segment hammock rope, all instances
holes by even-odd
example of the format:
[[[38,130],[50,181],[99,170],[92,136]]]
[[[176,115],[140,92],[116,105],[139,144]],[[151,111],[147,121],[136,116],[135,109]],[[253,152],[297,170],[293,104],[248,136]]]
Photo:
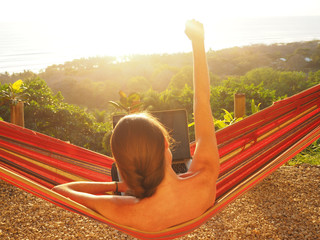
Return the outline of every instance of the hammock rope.
[[[241,195],[250,189],[302,150],[320,137],[320,84],[305,91],[286,99],[275,103],[271,106],[232,125],[217,132],[217,138],[221,163],[221,169],[217,184],[217,194],[216,203],[198,218],[158,232],[147,232],[120,225],[81,205],[50,190],[55,185],[67,182],[80,180],[95,181],[111,181],[110,171],[113,160],[107,156],[93,152],[33,131],[0,121],[0,178],[20,188],[63,208],[92,218],[140,239],[172,239],[186,234],[197,228]],[[191,152],[193,155],[195,144],[191,143]]]

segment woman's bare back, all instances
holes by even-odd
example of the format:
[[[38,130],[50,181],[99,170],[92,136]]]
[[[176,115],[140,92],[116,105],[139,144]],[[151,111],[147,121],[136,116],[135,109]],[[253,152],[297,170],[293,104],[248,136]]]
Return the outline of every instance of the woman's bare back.
[[[141,200],[137,200],[135,197],[130,197],[121,204],[123,197],[120,196],[118,200],[118,212],[114,212],[116,215],[110,215],[106,208],[97,209],[101,214],[121,224],[141,230],[146,231],[159,231],[183,222],[196,218],[214,204],[215,196],[215,189],[210,182],[210,178],[209,173],[199,172],[187,177],[178,177],[172,170],[172,176],[166,177],[152,197]]]

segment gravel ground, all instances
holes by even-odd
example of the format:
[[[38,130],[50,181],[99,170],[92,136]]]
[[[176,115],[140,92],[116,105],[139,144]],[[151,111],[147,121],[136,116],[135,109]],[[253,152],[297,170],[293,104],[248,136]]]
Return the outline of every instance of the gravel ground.
[[[235,201],[197,230],[180,239],[285,239],[320,239],[320,166],[303,165],[298,167],[283,166],[253,189]],[[8,184],[0,180],[0,197],[1,205],[0,228],[0,239],[117,239],[134,239],[105,225],[90,219],[67,211]]]

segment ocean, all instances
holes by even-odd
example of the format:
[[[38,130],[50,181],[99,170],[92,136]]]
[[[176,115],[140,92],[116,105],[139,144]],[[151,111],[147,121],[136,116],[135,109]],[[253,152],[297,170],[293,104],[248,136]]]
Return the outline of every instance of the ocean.
[[[110,49],[103,46],[107,44],[105,39],[99,41],[93,37],[94,32],[85,33],[85,30],[79,31],[73,31],[72,27],[66,28],[61,33],[62,26],[49,27],[44,24],[36,24],[25,22],[0,22],[0,73],[17,73],[26,70],[38,72],[53,64],[62,64],[67,61],[84,57],[105,56],[116,56],[134,54],[170,53],[179,52],[191,52],[190,46],[182,49],[183,44],[168,41],[168,49],[155,50],[154,52],[134,52],[134,49],[138,49],[133,46],[133,51],[127,53],[119,50],[117,53],[116,43]],[[234,19],[223,19],[206,25],[206,48],[216,50],[237,46],[242,46],[256,44],[286,43],[300,41],[320,40],[320,16],[309,16],[301,17],[244,18]],[[90,34],[93,38],[83,37]],[[130,42],[130,38],[122,40]]]

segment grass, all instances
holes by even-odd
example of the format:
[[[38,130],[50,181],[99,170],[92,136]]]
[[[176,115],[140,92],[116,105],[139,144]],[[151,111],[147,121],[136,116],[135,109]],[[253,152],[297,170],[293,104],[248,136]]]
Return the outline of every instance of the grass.
[[[320,165],[320,140],[317,140],[317,141],[313,143],[299,154],[290,160],[287,164],[287,165],[292,166],[299,165],[304,163],[312,165]]]

